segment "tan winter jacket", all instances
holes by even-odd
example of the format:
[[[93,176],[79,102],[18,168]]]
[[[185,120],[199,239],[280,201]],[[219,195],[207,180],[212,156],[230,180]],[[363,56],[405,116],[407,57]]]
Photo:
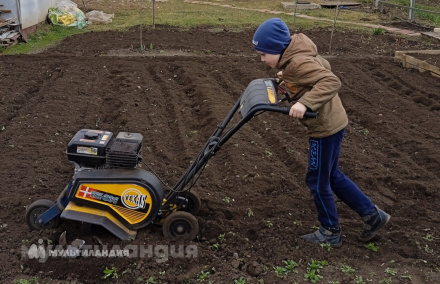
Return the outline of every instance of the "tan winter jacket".
[[[303,104],[311,110],[319,112],[318,119],[308,118],[301,119],[301,123],[306,126],[309,137],[320,138],[329,136],[338,132],[347,126],[348,120],[345,110],[338,94],[341,84],[339,78],[332,73],[329,62],[318,54],[316,45],[304,33],[294,34],[291,38],[291,42],[283,54],[278,65],[279,69],[283,70],[283,79],[290,94],[292,99]]]

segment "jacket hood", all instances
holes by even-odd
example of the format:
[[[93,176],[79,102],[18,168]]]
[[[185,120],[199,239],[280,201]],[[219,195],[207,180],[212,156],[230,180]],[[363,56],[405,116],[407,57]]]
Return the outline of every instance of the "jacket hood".
[[[291,36],[291,41],[290,43],[284,52],[278,66],[280,68],[290,61],[292,57],[297,56],[317,56],[318,54],[317,48],[313,41],[304,34],[300,33]]]

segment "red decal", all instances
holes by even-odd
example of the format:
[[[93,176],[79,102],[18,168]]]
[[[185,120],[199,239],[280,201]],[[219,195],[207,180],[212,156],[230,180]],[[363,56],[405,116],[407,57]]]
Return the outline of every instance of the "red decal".
[[[90,188],[85,186],[81,186],[80,190],[79,191],[78,196],[85,198],[91,199],[95,199],[93,198],[92,197],[92,192],[95,192]]]

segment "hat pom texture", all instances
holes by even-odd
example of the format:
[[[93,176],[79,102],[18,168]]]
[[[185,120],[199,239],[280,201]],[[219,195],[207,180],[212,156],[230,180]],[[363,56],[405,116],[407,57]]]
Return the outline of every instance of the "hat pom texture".
[[[269,54],[281,54],[287,47],[290,43],[291,39],[290,36],[290,32],[287,26],[281,19],[277,18],[273,18],[266,21],[259,26],[255,33],[252,41],[254,49],[261,52]]]

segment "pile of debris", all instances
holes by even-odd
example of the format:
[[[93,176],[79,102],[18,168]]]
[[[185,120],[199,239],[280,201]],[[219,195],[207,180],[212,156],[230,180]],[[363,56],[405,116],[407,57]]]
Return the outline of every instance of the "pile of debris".
[[[9,18],[6,19],[0,18],[0,47],[10,47],[18,43],[19,39],[21,35],[19,31],[17,31],[18,27],[18,24],[17,24],[15,19]],[[1,3],[0,6],[0,14],[6,13],[10,13],[12,11],[8,10],[5,10],[1,9]]]

